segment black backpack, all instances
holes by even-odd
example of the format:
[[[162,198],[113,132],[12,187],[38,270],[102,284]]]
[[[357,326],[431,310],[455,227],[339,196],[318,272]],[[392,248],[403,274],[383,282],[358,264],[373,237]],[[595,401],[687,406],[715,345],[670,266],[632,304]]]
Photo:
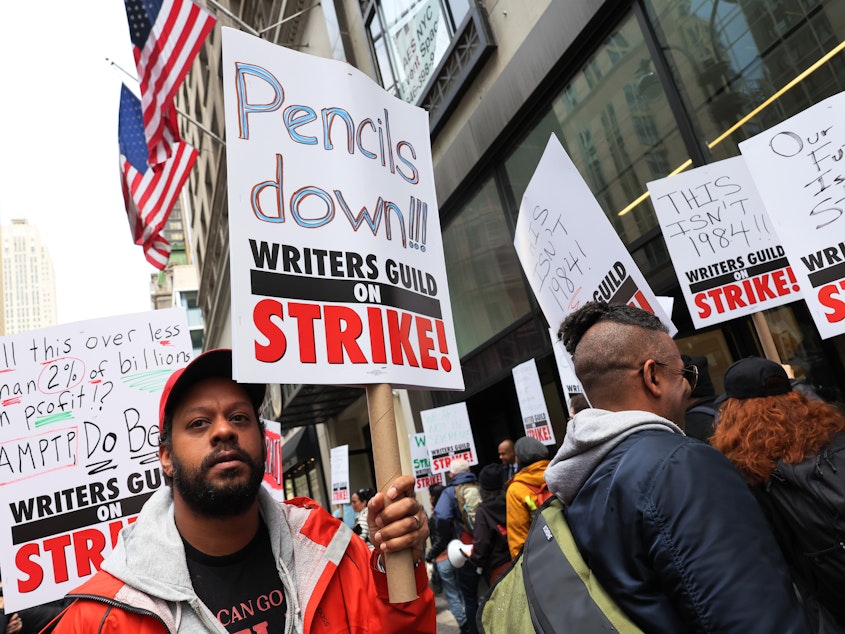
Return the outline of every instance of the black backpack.
[[[845,626],[845,603],[842,599],[842,590],[845,586],[845,434],[838,434],[818,454],[797,464],[786,464],[779,462],[765,489],[756,489],[755,493],[774,530],[775,535],[789,565],[795,582],[804,597],[813,599],[822,604],[839,623]]]

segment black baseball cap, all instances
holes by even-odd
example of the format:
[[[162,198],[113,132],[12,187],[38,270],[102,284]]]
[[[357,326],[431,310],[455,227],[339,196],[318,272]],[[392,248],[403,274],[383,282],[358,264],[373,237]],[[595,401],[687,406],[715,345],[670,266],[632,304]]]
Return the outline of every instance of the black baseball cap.
[[[781,395],[792,391],[792,385],[783,367],[779,364],[771,360],[759,357],[749,357],[735,362],[727,369],[724,378],[725,393],[716,399],[717,404],[729,398],[744,399]]]

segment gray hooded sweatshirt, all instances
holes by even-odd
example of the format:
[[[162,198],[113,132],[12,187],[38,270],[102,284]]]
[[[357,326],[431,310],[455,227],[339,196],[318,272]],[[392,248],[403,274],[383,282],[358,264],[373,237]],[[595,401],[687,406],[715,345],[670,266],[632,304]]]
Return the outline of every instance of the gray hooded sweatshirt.
[[[610,451],[631,434],[646,430],[660,430],[672,433],[684,434],[682,430],[672,422],[653,413],[636,410],[616,412],[593,408],[581,411],[569,421],[563,444],[547,468],[545,474],[545,479],[550,490],[567,504],[571,502],[597,466]]]

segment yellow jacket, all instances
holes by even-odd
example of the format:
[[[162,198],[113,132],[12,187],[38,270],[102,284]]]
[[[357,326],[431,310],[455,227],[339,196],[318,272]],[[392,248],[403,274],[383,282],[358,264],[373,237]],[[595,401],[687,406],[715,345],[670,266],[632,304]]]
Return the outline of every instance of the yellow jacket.
[[[507,532],[509,549],[512,559],[517,556],[526,539],[533,516],[533,511],[538,507],[536,489],[540,488],[544,482],[544,474],[550,460],[540,460],[520,469],[509,482],[506,494],[506,502]],[[534,487],[534,491],[529,487]],[[530,505],[534,505],[533,510]]]

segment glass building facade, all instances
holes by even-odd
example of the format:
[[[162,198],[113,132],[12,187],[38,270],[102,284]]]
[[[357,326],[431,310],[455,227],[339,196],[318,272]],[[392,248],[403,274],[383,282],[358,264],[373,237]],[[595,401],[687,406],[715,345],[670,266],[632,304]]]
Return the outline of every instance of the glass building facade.
[[[474,396],[478,415],[491,420],[494,436],[518,433],[506,419],[519,419],[518,412],[500,398],[513,366],[535,355],[551,408],[563,410],[547,329],[511,245],[519,203],[552,133],[559,138],[617,232],[657,294],[672,297],[680,351],[708,356],[716,389],[721,390],[723,372],[733,360],[752,354],[764,354],[764,344],[773,343],[782,362],[827,397],[842,400],[845,393],[845,336],[822,341],[802,301],[764,312],[761,319],[742,318],[698,331],[692,325],[647,190],[647,182],[739,154],[739,143],[845,88],[845,3],[829,0],[646,0],[614,4],[595,20],[596,30],[582,36],[576,51],[567,52],[520,118],[501,133],[491,152],[441,207],[445,252],[457,336],[467,387],[466,394],[433,393],[437,406],[466,399],[472,415]]]

